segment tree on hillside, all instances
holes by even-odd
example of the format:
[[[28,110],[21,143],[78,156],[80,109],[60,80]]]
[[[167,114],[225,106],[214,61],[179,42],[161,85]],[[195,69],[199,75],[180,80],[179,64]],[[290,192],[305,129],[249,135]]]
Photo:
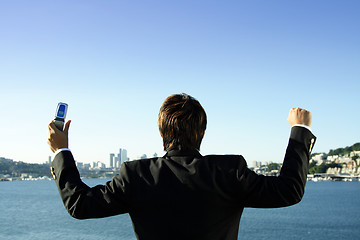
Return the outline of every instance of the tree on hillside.
[[[323,163],[319,165],[318,166],[316,161],[312,161],[309,166],[309,174],[322,173],[326,173],[329,168],[342,168],[342,166],[341,165],[334,162],[328,163],[330,164]]]
[[[271,163],[266,167],[268,167],[268,171],[271,172],[273,170],[280,170],[281,166],[281,164],[277,163]]]
[[[344,148],[331,149],[330,150],[328,154],[329,156],[336,155],[344,155],[348,154],[353,151],[360,151],[360,143],[356,143],[351,146],[348,146]]]
[[[356,155],[357,156],[354,156],[351,158],[355,165],[355,173],[359,172],[358,171],[358,163],[357,165],[358,161],[356,160],[360,158],[360,157]]]

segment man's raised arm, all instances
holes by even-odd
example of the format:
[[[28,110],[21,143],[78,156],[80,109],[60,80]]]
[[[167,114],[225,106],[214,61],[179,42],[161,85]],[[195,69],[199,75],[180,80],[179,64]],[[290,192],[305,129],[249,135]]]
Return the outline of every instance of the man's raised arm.
[[[282,167],[278,177],[267,177],[262,175],[258,175],[252,171],[247,169],[243,174],[241,181],[246,185],[246,198],[243,204],[247,207],[255,207],[264,208],[289,206],[297,203],[303,198],[307,177],[310,154],[316,139],[316,138],[312,133],[310,128],[312,121],[312,116],[310,112],[304,109],[298,108],[292,108],[289,113],[288,121],[292,127],[291,132]]]

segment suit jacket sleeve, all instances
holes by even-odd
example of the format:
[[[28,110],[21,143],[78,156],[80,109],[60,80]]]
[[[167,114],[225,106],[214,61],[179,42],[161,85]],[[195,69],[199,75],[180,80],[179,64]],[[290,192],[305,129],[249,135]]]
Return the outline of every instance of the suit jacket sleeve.
[[[127,207],[125,194],[127,183],[127,175],[123,174],[121,178],[120,175],[116,175],[113,180],[108,182],[104,185],[99,185],[91,188],[81,181],[79,171],[78,173],[72,153],[69,151],[62,151],[56,155],[51,165],[51,170],[59,191],[61,197],[65,207],[71,216],[78,219],[105,217],[128,212],[128,207]],[[125,171],[123,169],[119,171]]]
[[[247,168],[242,168],[242,172],[238,172],[238,180],[243,191],[241,197],[245,207],[257,207],[264,208],[289,206],[297,203],[302,199],[307,178],[310,154],[316,139],[314,135],[307,129],[302,127],[293,127],[291,133],[282,168],[278,177],[273,177],[258,175]]]

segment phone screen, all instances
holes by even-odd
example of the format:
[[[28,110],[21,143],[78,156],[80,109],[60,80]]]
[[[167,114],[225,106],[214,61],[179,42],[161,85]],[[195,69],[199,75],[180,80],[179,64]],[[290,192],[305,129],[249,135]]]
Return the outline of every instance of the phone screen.
[[[62,118],[64,118],[65,112],[65,107],[66,109],[65,105],[60,105],[58,110],[57,117]]]

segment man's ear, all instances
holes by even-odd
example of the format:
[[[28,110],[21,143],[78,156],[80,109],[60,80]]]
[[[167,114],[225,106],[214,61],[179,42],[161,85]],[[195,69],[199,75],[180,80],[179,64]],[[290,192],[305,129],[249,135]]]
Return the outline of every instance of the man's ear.
[[[163,138],[163,136],[161,132],[160,133],[161,138]]]

